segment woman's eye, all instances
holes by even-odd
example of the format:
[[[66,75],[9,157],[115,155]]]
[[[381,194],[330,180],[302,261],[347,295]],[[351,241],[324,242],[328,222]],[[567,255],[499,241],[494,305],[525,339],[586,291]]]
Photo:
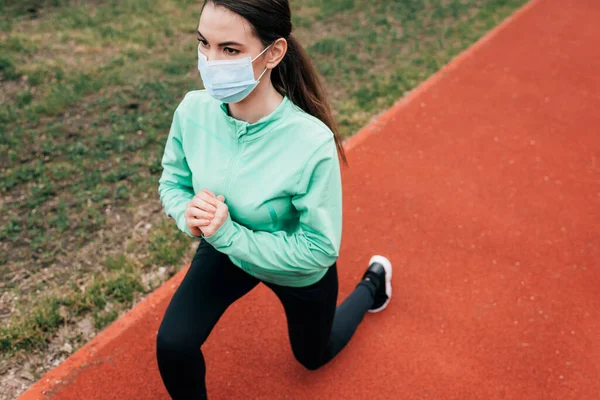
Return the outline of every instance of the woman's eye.
[[[234,49],[227,47],[225,47],[224,50],[224,52],[230,55],[234,55],[239,53],[239,50]]]
[[[208,44],[205,39],[199,38],[197,38],[198,42],[200,42],[204,47],[208,46]]]

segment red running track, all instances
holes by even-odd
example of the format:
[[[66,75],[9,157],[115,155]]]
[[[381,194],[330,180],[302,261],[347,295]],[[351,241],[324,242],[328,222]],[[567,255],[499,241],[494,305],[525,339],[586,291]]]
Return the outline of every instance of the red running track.
[[[344,170],[344,234],[340,262],[340,301],[353,289],[373,252],[390,256],[395,268],[393,301],[385,312],[367,315],[347,349],[319,371],[306,371],[292,358],[282,307],[269,291],[261,286],[227,310],[205,345],[209,395],[218,399],[600,399],[600,263],[600,3],[596,0],[533,1],[347,143],[351,168]],[[28,390],[21,399],[167,399],[155,362],[155,333],[170,297],[184,274],[185,269]]]

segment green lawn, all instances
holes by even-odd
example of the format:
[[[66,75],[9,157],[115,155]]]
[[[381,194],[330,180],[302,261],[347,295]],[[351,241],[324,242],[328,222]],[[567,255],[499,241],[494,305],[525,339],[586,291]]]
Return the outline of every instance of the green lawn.
[[[157,183],[161,170],[160,161],[173,111],[186,92],[201,87],[197,66],[195,36],[201,1],[177,0],[70,1],[66,0],[4,0],[0,2],[0,86],[0,191],[2,195],[0,218],[0,291],[8,293],[0,299],[0,325],[0,353],[43,350],[59,327],[90,315],[99,330],[132,305],[136,298],[152,290],[188,261],[190,239],[177,231],[174,223],[157,211]],[[527,1],[517,0],[292,0],[296,36],[304,43],[326,83],[343,135],[350,136]],[[133,241],[131,232],[140,212],[153,208],[155,213],[143,214],[153,226],[146,236]],[[143,284],[142,276],[162,266],[171,266],[170,272],[151,284]]]

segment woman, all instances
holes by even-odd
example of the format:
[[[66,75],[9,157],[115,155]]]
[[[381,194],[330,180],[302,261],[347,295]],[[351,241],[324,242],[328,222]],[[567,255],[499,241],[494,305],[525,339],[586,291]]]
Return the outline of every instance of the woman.
[[[366,312],[377,312],[385,308],[391,297],[391,262],[382,256],[373,256],[361,281],[337,310],[338,285],[336,263],[341,242],[342,198],[340,169],[337,153],[345,160],[340,138],[317,75],[306,54],[293,36],[288,0],[206,0],[202,8],[198,31],[198,68],[206,90],[190,91],[176,109],[162,160],[163,170],[158,189],[166,214],[175,220],[179,229],[192,237],[202,238],[187,274],[172,298],[158,332],[156,347],[159,370],[167,390],[173,399],[206,398],[205,362],[200,348],[227,307],[262,282],[273,291],[284,305],[292,349],[297,360],[308,369],[316,369],[328,362],[347,344]]]

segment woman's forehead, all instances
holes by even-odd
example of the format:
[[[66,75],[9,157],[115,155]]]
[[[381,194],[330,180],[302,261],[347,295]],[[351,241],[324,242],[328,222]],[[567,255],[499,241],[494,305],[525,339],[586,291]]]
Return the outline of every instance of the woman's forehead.
[[[210,42],[221,42],[232,41],[245,44],[249,44],[253,38],[252,31],[249,22],[239,15],[223,7],[216,6],[209,2],[206,5],[200,17],[198,31]]]

